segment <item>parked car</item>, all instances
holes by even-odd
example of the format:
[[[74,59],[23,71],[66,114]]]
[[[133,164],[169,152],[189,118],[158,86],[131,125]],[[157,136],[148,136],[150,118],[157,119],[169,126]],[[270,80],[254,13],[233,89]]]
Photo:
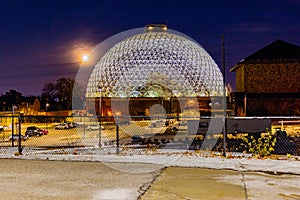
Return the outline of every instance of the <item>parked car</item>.
[[[57,125],[56,124],[55,129],[59,130],[66,129],[70,128],[68,127],[70,126],[66,123],[61,123]]]
[[[33,130],[29,130],[25,132],[25,135],[30,137],[31,136],[41,136],[42,135],[39,131]]]
[[[176,121],[175,123],[170,126],[171,130],[173,131],[186,130],[187,128],[187,121]]]
[[[178,125],[181,126],[187,126],[187,121],[178,121]]]
[[[19,140],[19,135],[17,134],[13,134],[15,135],[10,135],[9,138],[10,141],[15,140],[13,141],[18,140]],[[28,138],[28,136],[24,135],[26,136],[22,135],[21,136],[21,141],[26,141]]]
[[[76,124],[73,122],[67,122],[67,123],[70,129],[71,128],[76,128]]]
[[[25,135],[32,136],[39,136],[48,134],[48,130],[46,129],[42,129],[35,126],[30,126],[28,127],[27,128],[25,134]]]
[[[46,135],[50,132],[46,129],[40,129],[39,127],[38,131],[39,131],[44,135]]]
[[[99,130],[100,129],[100,125],[98,124],[90,124],[87,126],[87,130],[91,131],[92,130]],[[104,126],[101,125],[101,130],[104,130]]]
[[[129,120],[125,120],[124,121],[120,121],[119,120],[118,125],[130,125],[130,121]]]
[[[143,136],[137,135],[133,135],[131,138],[131,143],[134,144],[144,144],[145,142],[145,138],[141,137]]]

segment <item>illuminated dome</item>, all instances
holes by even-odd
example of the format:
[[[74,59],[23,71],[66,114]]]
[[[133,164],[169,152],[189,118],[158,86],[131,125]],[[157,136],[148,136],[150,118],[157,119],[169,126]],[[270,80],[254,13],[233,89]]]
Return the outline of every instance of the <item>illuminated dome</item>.
[[[217,65],[208,53],[198,44],[187,37],[177,33],[167,30],[166,25],[147,25],[143,33],[134,35],[114,45],[98,62],[95,66],[90,76],[87,87],[86,94],[86,98],[99,97],[101,92],[103,97],[169,97],[173,96],[180,97],[199,97],[222,96],[223,88],[223,84],[222,75]]]

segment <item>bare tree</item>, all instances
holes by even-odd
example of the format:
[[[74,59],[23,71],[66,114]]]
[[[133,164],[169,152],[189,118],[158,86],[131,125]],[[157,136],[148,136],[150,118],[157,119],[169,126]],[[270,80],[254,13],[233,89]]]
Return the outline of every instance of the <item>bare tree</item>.
[[[71,78],[61,78],[56,81],[56,83],[49,83],[45,84],[42,90],[42,96],[43,100],[49,103],[50,105],[51,110],[68,110],[72,109],[72,99],[73,95],[78,96],[78,99],[83,99],[82,96],[82,89],[76,84],[75,83],[75,79]],[[73,88],[75,88],[75,94],[73,94]]]

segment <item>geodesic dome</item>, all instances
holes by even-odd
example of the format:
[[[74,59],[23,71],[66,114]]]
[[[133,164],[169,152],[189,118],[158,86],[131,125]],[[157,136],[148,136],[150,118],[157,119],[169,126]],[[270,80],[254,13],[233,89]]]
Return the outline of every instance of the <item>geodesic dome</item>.
[[[169,97],[173,96],[180,97],[197,97],[222,96],[223,88],[223,81],[221,72],[217,65],[208,53],[198,44],[185,36],[169,32],[165,25],[147,25],[145,29],[144,33],[134,35],[114,45],[98,62],[95,66],[90,76],[86,91],[86,98],[99,97],[101,92],[102,97]]]

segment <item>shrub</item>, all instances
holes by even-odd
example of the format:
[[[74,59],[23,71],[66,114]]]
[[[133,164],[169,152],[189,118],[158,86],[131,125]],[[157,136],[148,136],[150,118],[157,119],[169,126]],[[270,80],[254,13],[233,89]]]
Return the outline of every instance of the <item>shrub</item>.
[[[274,150],[274,149],[276,142],[276,138],[272,133],[271,131],[267,131],[267,133],[263,134],[258,138],[256,138],[251,135],[252,136],[242,137],[242,139],[243,141],[241,145],[244,146],[246,151],[256,156],[267,156],[271,154]]]

